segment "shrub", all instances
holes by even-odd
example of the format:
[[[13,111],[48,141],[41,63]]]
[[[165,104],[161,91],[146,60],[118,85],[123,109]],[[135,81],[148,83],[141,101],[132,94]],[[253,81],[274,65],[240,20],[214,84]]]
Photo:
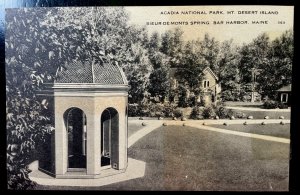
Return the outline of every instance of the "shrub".
[[[263,107],[263,108],[267,109],[271,109],[278,108],[278,102],[272,100],[268,100],[264,102]]]
[[[208,106],[204,107],[198,106],[193,107],[190,117],[192,119],[205,119],[214,118],[217,116],[221,119],[229,118],[233,116],[239,118],[245,118],[246,116],[244,113],[240,112],[236,113],[231,110],[232,109],[227,109],[221,104],[217,105]]]
[[[247,117],[246,114],[242,113],[244,112],[236,111],[234,114],[235,117],[238,118],[246,118]]]
[[[233,96],[231,91],[229,90],[225,90],[227,91],[223,91],[222,94],[222,98],[227,101],[234,101],[234,96]]]
[[[164,111],[163,113],[164,109],[164,105],[159,103],[151,103],[144,106],[149,108],[146,110],[149,110],[150,117],[164,117],[165,115]]]
[[[177,118],[179,118],[183,116],[183,112],[180,108],[176,108],[173,112],[173,116]]]
[[[190,96],[187,101],[188,106],[193,107],[196,105],[196,96]]]
[[[165,118],[166,117],[173,117],[173,114],[175,109],[175,105],[173,104],[165,104],[164,106],[164,110],[163,110]]]
[[[207,102],[206,101],[203,97],[204,96],[201,96],[200,101],[201,102],[197,105],[202,106],[204,106],[202,107],[206,106]]]
[[[28,175],[31,171],[28,167],[27,165],[25,168],[19,167],[17,168],[19,173],[16,172],[15,174],[11,173],[8,178],[8,189],[23,190],[30,190],[35,189],[36,183],[36,182],[30,180]]]
[[[135,103],[136,104],[128,104],[128,115],[129,117],[133,117],[140,116],[140,107],[139,105]]]
[[[7,97],[8,99],[7,103],[8,105],[6,119],[7,146],[6,150],[7,154],[6,157],[7,181],[8,189],[15,189],[19,190],[32,189],[35,187],[36,183],[30,180],[29,175],[30,171],[27,165],[35,160],[36,160],[36,155],[41,148],[37,146],[39,142],[43,142],[45,145],[44,139],[50,132],[52,128],[47,128],[46,125],[51,123],[50,117],[44,114],[43,109],[36,100],[32,101],[30,100],[25,104],[20,104],[23,103],[22,99],[14,99],[15,97],[11,95]],[[26,99],[24,97],[24,102]]]
[[[233,114],[232,110],[229,110],[227,109],[223,106],[219,106],[214,109],[216,110],[215,113],[218,117],[219,116],[220,119],[223,119],[228,118],[233,115]]]
[[[288,105],[281,102],[279,103],[278,104],[278,108],[283,109],[289,108],[288,107]]]
[[[139,116],[148,117],[150,116],[150,112],[149,105],[147,104],[142,104],[138,106],[139,110],[139,113],[138,111]],[[149,104],[151,104],[150,102]]]
[[[204,119],[208,119],[214,117],[215,117],[216,114],[215,111],[212,106],[207,106],[206,108],[205,106],[202,112],[202,115]]]
[[[178,90],[178,106],[181,107],[186,107],[190,106],[188,104],[188,96],[187,98],[188,89],[185,87],[187,86],[179,85]]]
[[[203,107],[195,106],[195,108],[194,106],[190,115],[190,118],[193,119],[203,119],[203,115],[202,117],[203,111]]]

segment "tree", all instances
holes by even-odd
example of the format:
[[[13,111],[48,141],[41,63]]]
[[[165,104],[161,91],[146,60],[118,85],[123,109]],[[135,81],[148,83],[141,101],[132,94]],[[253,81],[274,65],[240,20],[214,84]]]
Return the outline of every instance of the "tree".
[[[292,68],[294,48],[293,39],[293,30],[289,30],[285,32],[279,37],[275,39],[270,45],[270,49],[269,49],[267,54],[268,62],[263,65],[261,69],[261,73],[258,78],[258,82],[264,84],[258,86],[262,94],[270,98],[275,99],[276,90],[285,85],[291,84],[292,80]]]
[[[159,97],[160,101],[163,102],[164,100],[168,95],[169,89],[170,89],[169,76],[169,69],[170,67],[168,63],[168,58],[166,55],[159,51],[160,45],[161,47],[161,42],[159,34],[155,31],[151,36],[148,44],[149,58],[151,64],[153,68],[153,69],[149,77],[149,83],[148,90],[152,97]]]
[[[265,67],[265,65],[269,63],[268,54],[270,48],[270,44],[269,37],[266,33],[263,33],[256,38],[250,43],[248,45],[244,45],[241,49],[241,54],[240,67],[239,67],[241,72],[243,85],[246,86],[245,91],[251,92],[251,100],[253,103],[254,99],[254,92],[259,88],[259,84],[256,79],[261,70]]]
[[[244,86],[248,86],[248,91],[257,91],[265,97],[268,97],[274,99],[276,94],[277,89],[283,86],[291,83],[292,70],[293,50],[293,30],[289,30],[284,33],[278,38],[271,42],[267,34],[263,33],[256,38],[250,43],[242,47],[240,51],[241,56],[240,65],[239,69],[240,69],[242,82]]]
[[[173,67],[177,67],[180,63],[182,59],[183,54],[182,53],[183,48],[184,44],[183,37],[183,32],[181,29],[177,28],[174,30],[170,30],[162,34],[160,51],[166,55],[167,56],[168,56],[170,66]]]
[[[48,40],[44,40],[39,33],[42,27],[37,19],[43,15],[42,10],[39,9],[35,12],[30,12],[26,9],[20,9],[16,10],[8,10],[6,13],[6,38],[5,43],[6,57],[5,61],[6,65],[6,113],[7,153],[7,172],[8,188],[19,189],[33,188],[34,184],[28,177],[29,170],[26,166],[32,159],[32,151],[35,151],[37,142],[44,140],[45,136],[51,129],[45,125],[51,122],[49,117],[41,115],[43,109],[37,100],[35,94],[35,90],[38,90],[44,78],[49,76],[45,69],[42,73],[41,68],[43,61],[51,60],[51,56],[47,56],[46,49],[43,44]],[[38,51],[43,53],[41,55],[46,56],[44,60],[33,57]],[[45,62],[45,67],[49,64]]]
[[[200,94],[201,82],[203,78],[202,71],[203,71],[205,67],[204,65],[201,57],[199,57],[193,48],[194,46],[194,42],[187,42],[184,48],[182,61],[179,63],[181,64],[178,68],[176,74],[176,76],[180,79],[180,83],[186,83],[189,88],[189,90],[195,94],[195,95],[199,95]]]
[[[240,58],[239,49],[236,45],[233,44],[233,40],[228,40],[230,41],[224,41],[220,46],[220,51],[218,57],[217,62],[219,69],[219,75],[218,73],[219,80],[219,84],[221,84],[222,88],[222,96],[224,100],[229,100],[231,101],[236,100],[240,100],[242,99],[243,91],[241,91],[241,79],[239,67]]]
[[[219,42],[214,39],[216,38],[212,37],[212,38],[206,33],[203,40],[198,40],[195,42],[196,48],[195,48],[197,55],[202,58],[201,60],[202,66],[209,67],[218,75],[219,73],[219,68],[217,63],[217,59],[219,54]]]
[[[152,65],[150,62],[148,54],[147,49],[138,42],[139,43],[132,44],[132,52],[134,56],[133,59],[132,63],[128,64],[129,65],[124,68],[126,73],[130,88],[129,91],[129,103],[141,103],[141,101],[145,98],[144,96],[148,88],[149,84],[149,78],[150,74],[152,71]]]

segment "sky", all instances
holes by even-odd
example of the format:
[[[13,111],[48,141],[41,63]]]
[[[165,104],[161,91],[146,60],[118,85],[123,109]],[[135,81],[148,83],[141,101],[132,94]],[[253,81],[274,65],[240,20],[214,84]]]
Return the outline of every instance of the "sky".
[[[195,40],[198,38],[202,39],[206,33],[220,41],[233,39],[234,42],[238,44],[247,43],[251,42],[255,37],[264,32],[268,34],[272,40],[281,35],[285,30],[293,29],[294,17],[294,6],[153,6],[141,7],[143,6],[124,7],[130,13],[130,19],[129,23],[141,26],[146,26],[150,35],[154,30],[161,34],[166,31],[173,28],[180,27],[184,32],[183,36],[185,40]],[[145,25],[148,23],[153,21],[153,25]],[[170,24],[171,21],[176,22],[176,24]],[[255,20],[255,24],[251,23]],[[169,25],[165,24],[169,21]],[[241,24],[233,24],[239,22]]]

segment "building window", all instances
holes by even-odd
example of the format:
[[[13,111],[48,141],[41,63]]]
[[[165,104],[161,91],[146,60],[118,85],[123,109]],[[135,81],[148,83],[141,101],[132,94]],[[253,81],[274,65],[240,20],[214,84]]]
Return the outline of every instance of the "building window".
[[[281,102],[283,103],[287,103],[288,101],[288,94],[286,93],[282,93],[281,96]]]
[[[205,80],[203,85],[204,87],[205,88],[209,87],[209,81],[207,80]]]

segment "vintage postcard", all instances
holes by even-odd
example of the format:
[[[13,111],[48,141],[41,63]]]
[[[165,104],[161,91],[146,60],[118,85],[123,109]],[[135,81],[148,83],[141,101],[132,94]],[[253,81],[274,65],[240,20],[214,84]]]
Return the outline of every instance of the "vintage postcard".
[[[7,189],[40,190],[138,190],[223,191],[289,191],[290,131],[290,120],[293,58],[294,54],[294,6],[230,6],[169,6],[59,7],[5,9],[6,118],[7,146]]]

